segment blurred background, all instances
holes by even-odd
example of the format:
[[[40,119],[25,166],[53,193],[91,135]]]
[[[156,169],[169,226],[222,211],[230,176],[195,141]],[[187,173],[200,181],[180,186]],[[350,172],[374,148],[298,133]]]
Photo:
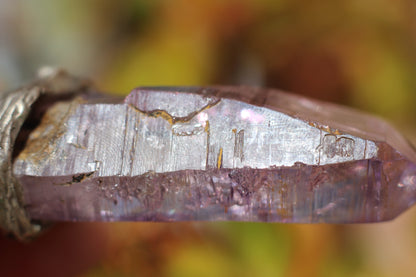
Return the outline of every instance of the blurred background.
[[[412,0],[195,0],[110,1],[96,0],[81,1],[66,0],[0,0],[0,90],[11,89],[34,77],[38,68],[45,65],[60,66],[76,74],[90,77],[101,90],[124,95],[138,85],[180,85],[245,84],[278,88],[320,99],[353,106],[379,115],[391,121],[411,139],[415,137],[416,101],[416,2]],[[58,224],[47,231],[37,240],[29,244],[22,244],[5,237],[0,237],[0,276],[8,276],[133,276],[414,276],[416,271],[416,210],[412,209],[392,222],[367,225],[295,225],[252,223],[100,223]]]

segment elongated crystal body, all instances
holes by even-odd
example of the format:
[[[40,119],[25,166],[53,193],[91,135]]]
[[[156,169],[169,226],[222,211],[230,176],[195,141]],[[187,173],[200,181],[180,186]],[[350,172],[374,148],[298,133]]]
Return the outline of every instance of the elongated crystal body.
[[[273,90],[235,87],[211,87],[207,88],[140,88],[133,91],[123,102],[93,101],[81,100],[59,104],[50,109],[39,126],[30,136],[25,148],[15,160],[14,173],[22,184],[28,213],[33,219],[66,220],[147,220],[151,221],[208,220],[265,221],[311,223],[318,222],[339,223],[372,222],[392,219],[413,204],[415,198],[416,178],[415,151],[392,127],[375,117],[347,108],[311,100]]]

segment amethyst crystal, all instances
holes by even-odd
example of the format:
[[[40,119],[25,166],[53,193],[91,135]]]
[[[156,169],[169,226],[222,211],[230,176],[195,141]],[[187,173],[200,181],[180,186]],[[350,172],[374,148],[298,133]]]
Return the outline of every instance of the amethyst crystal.
[[[59,103],[48,110],[41,123],[31,134],[24,149],[15,160],[14,173],[22,185],[28,214],[34,219],[63,220],[96,220],[100,221],[127,220],[161,221],[204,220],[268,221],[310,223],[320,222],[335,223],[372,222],[392,219],[413,204],[416,194],[416,156],[414,150],[392,127],[375,117],[347,108],[311,100],[277,91],[242,87],[211,87],[207,88],[140,88],[135,90],[122,102],[93,99]]]

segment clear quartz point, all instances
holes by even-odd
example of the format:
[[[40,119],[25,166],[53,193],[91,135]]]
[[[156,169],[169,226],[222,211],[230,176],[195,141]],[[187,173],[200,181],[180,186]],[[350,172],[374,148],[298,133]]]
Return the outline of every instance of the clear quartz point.
[[[324,222],[329,223],[377,222],[392,219],[412,205],[416,198],[416,157],[414,149],[398,132],[385,122],[375,117],[346,107],[320,102],[274,90],[240,87],[181,87],[137,88],[123,101],[104,101],[97,97],[58,103],[49,109],[36,129],[30,134],[25,147],[14,161],[14,173],[22,185],[28,214],[34,219],[47,220],[96,221],[115,221],[122,220],[145,221],[223,220],[310,223]]]

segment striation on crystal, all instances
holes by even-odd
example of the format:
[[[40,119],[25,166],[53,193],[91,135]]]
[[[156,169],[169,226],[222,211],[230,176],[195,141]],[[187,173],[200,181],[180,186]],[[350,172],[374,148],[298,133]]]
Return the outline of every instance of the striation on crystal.
[[[308,99],[275,90],[244,87],[155,87],[134,89],[123,102],[83,98],[67,103],[60,103],[49,109],[41,123],[31,134],[24,149],[15,160],[14,173],[22,185],[29,215],[34,219],[84,221],[111,221],[120,220],[155,221],[210,220],[256,221],[310,223],[350,223],[383,221],[392,219],[412,205],[416,198],[416,153],[410,144],[388,124],[378,118],[349,108]]]

